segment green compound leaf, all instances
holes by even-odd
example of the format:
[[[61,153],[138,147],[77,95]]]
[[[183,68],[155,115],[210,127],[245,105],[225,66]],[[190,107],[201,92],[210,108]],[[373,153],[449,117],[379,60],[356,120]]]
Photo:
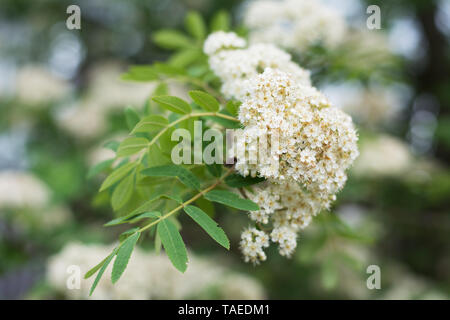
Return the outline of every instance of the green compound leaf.
[[[130,175],[128,176],[122,180],[114,190],[113,195],[112,193],[111,203],[114,210],[116,211],[123,207],[130,199],[132,195],[134,187],[134,175]]]
[[[176,177],[185,185],[190,188],[199,190],[200,186],[200,183],[196,176],[188,170],[180,166],[174,165],[164,165],[162,166],[158,166],[145,169],[141,171],[141,174],[145,176],[150,176],[154,177],[163,176]]]
[[[238,174],[233,174],[225,178],[225,183],[229,186],[235,188],[240,188],[256,184],[265,181],[265,178],[247,176],[247,177],[242,176]]]
[[[140,236],[139,231],[125,239],[121,246],[119,248],[117,252],[117,256],[114,262],[113,268],[111,276],[112,283],[116,283],[119,279],[125,270],[134,248],[134,247]]]
[[[229,249],[230,245],[229,240],[226,235],[222,228],[219,227],[218,224],[203,211],[199,208],[194,206],[189,205],[184,208],[185,212],[206,231],[214,240],[227,249]]]
[[[191,90],[193,91],[189,91],[189,96],[191,97],[194,102],[204,109],[208,111],[217,112],[219,109],[220,105],[218,101],[211,95],[205,92],[197,90]]]
[[[124,157],[132,155],[138,152],[144,148],[148,146],[149,142],[147,139],[139,137],[132,137],[125,139],[120,145],[117,152],[117,156],[120,157]]]
[[[174,223],[167,219],[164,219],[159,222],[157,226],[157,232],[161,240],[163,246],[167,255],[176,269],[183,273],[186,271],[188,259],[187,255],[187,251],[181,236]]]
[[[156,102],[164,108],[170,111],[181,114],[187,114],[191,112],[191,108],[189,104],[185,101],[177,97],[173,96],[158,96],[151,99]]]
[[[130,171],[135,167],[136,163],[128,163],[115,169],[104,181],[101,186],[100,191],[100,192],[108,188],[126,176],[128,173]]]
[[[160,130],[164,128],[168,125],[168,120],[162,116],[160,115],[151,115],[146,117],[145,117],[140,121],[138,122],[134,128],[131,133],[133,134],[139,132],[150,132]]]
[[[205,198],[208,200],[226,205],[230,207],[242,210],[249,211],[254,211],[259,210],[259,206],[251,200],[241,198],[237,195],[233,193],[228,191],[218,190],[213,190],[205,194]]]

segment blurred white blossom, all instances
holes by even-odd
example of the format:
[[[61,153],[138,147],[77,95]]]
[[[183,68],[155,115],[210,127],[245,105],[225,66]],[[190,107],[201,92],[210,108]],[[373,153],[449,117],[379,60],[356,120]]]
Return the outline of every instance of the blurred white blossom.
[[[188,270],[183,274],[174,268],[167,256],[146,252],[136,248],[125,272],[117,283],[113,285],[109,277],[112,267],[112,263],[107,269],[104,276],[100,281],[92,297],[94,299],[182,299],[203,297],[212,292],[218,294],[220,298],[237,299],[265,299],[265,291],[256,280],[244,275],[227,271],[216,259],[210,259],[202,258],[190,253],[189,266]],[[87,299],[90,287],[95,277],[85,280],[81,280],[81,289],[67,290],[66,282],[70,275],[67,271],[68,266],[75,265],[81,267],[81,276],[101,260],[110,254],[111,246],[75,243],[69,243],[60,253],[50,258],[47,271],[47,278],[51,287],[64,294],[67,298],[76,299]]]
[[[413,157],[407,144],[397,138],[386,135],[382,135],[364,142],[360,148],[361,152],[360,156],[355,162],[353,170],[354,175],[371,177],[382,176],[391,176],[400,175],[407,172],[413,163]]]
[[[12,171],[6,170],[8,171],[0,171],[0,208],[15,209],[29,208],[38,209],[44,207],[48,202],[50,198],[50,191],[46,185],[32,174],[24,172]]]
[[[271,43],[290,50],[300,53],[311,45],[320,44],[331,49],[337,46],[342,40],[347,30],[347,25],[343,16],[336,10],[318,0],[284,0],[280,1],[270,0],[251,1],[245,13],[244,23],[249,29],[249,38],[251,43]]]
[[[69,83],[53,74],[49,70],[42,66],[36,65],[29,65],[20,68],[16,76],[16,95],[18,100],[28,105],[34,106],[57,101],[67,96],[71,92],[71,87]]]

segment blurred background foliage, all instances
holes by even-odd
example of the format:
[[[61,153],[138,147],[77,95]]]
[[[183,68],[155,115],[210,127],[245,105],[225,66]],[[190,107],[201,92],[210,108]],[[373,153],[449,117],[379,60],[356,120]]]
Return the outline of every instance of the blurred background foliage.
[[[326,1],[344,15],[356,33],[332,50],[317,45],[299,53],[291,52],[301,66],[311,70],[314,83],[353,116],[359,130],[361,155],[350,174],[349,180],[331,211],[320,214],[301,236],[295,256],[288,260],[269,250],[267,262],[255,267],[243,263],[237,248],[241,230],[249,223],[246,217],[217,206],[215,216],[231,238],[232,252],[224,257],[228,270],[250,277],[259,287],[246,297],[286,299],[352,298],[356,299],[377,298],[385,299],[450,298],[450,173],[449,168],[450,151],[450,3],[444,0],[386,1],[353,1]],[[104,144],[119,139],[127,134],[125,110],[128,105],[142,111],[155,86],[147,83],[122,83],[118,79],[127,66],[165,60],[170,52],[155,45],[151,37],[157,29],[174,28],[182,30],[184,17],[189,10],[199,11],[207,22],[220,10],[229,12],[241,33],[247,32],[242,24],[243,12],[248,3],[240,1],[174,0],[88,0],[82,1],[50,0],[34,1],[2,0],[0,7],[0,298],[71,298],[49,280],[50,258],[71,243],[111,244],[123,230],[105,229],[101,225],[112,218],[108,195],[97,192],[101,179],[88,174],[93,165],[114,155],[108,148],[114,148],[114,143]],[[185,223],[181,234],[191,249],[206,259],[216,256],[219,249],[190,223]],[[370,31],[365,27],[366,7],[376,3],[381,7],[382,29]],[[65,25],[67,6],[77,4],[81,9],[82,30],[68,30]],[[373,264],[381,267],[382,290],[368,290],[366,267]],[[228,297],[210,290],[193,297],[209,298]],[[172,95],[185,94],[182,87],[174,85],[169,88]],[[153,244],[144,240],[140,245],[146,252],[153,251]],[[188,297],[168,294],[162,298]]]

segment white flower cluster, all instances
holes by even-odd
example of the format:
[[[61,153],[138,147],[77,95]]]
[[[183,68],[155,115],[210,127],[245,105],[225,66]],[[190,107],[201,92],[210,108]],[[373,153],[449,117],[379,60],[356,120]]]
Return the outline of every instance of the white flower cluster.
[[[249,38],[251,43],[273,43],[281,47],[295,51],[300,51],[305,49],[309,46],[319,43],[328,48],[333,48],[343,40],[347,30],[347,25],[344,18],[334,9],[324,4],[319,0],[261,0],[251,2],[246,11],[244,19],[244,23],[249,29]]]
[[[267,68],[275,68],[290,73],[297,83],[306,85],[310,85],[310,73],[291,61],[291,56],[287,53],[270,44],[258,44],[252,45],[247,48],[243,48],[246,43],[244,39],[238,37],[233,33],[215,32],[209,36],[205,42],[204,48],[204,52],[209,55],[209,64],[214,73],[221,78],[223,84],[221,89],[223,94],[228,98],[234,98],[240,100],[246,95],[245,82],[249,79],[261,73]]]
[[[214,259],[207,259],[196,256],[189,252],[189,267],[183,275],[173,267],[167,256],[146,252],[136,248],[125,272],[117,283],[113,285],[109,277],[113,265],[110,264],[92,296],[93,299],[174,299],[211,298],[210,293],[217,294],[220,299],[265,299],[265,293],[260,283],[254,279],[242,274],[230,272]],[[92,244],[70,243],[58,254],[50,258],[47,267],[47,280],[50,286],[70,299],[87,299],[91,285],[95,277],[91,277],[87,280],[82,279],[79,290],[71,290],[68,284],[76,284],[68,281],[70,275],[68,271],[70,266],[78,266],[81,270],[81,276],[111,252],[112,247]]]
[[[323,205],[323,200],[312,193],[304,191],[297,183],[289,182],[281,183],[265,182],[253,188],[252,192],[244,190],[246,197],[258,204],[261,209],[250,213],[250,218],[254,221],[266,226],[271,221],[273,228],[270,234],[270,238],[274,243],[278,243],[279,247],[279,253],[284,256],[290,257],[297,245],[297,232],[307,227],[310,223],[315,215],[319,212]],[[265,255],[263,248],[268,247],[269,243],[265,241],[263,246],[261,239],[267,239],[269,235],[262,231],[252,228],[243,232],[242,236],[241,247],[246,261],[250,261],[254,263],[265,260]]]
[[[242,251],[246,262],[251,262],[255,264],[259,263],[259,261],[266,261],[266,255],[263,249],[269,247],[269,238],[267,234],[263,231],[258,230],[255,228],[248,228],[241,234],[241,238],[240,245]]]
[[[286,73],[268,68],[260,75],[248,81],[246,86],[248,94],[243,100],[239,113],[239,119],[245,127],[244,132],[248,131],[249,135],[253,135],[252,141],[256,141],[261,135],[276,136],[279,143],[271,144],[270,156],[276,155],[280,160],[275,164],[259,158],[255,165],[238,159],[237,168],[242,175],[259,175],[272,180],[280,182],[287,181],[298,182],[309,191],[314,193],[327,200],[342,188],[346,180],[346,171],[358,155],[357,144],[357,135],[350,117],[338,108],[333,106],[319,91],[314,88],[298,84],[293,77]]]
[[[263,249],[269,246],[269,240],[279,244],[279,254],[290,257],[297,245],[297,232],[307,226],[315,215],[323,208],[328,208],[347,180],[346,171],[358,155],[357,144],[358,139],[351,117],[338,108],[332,105],[324,95],[311,85],[308,73],[290,60],[290,55],[271,45],[257,44],[245,49],[220,49],[210,56],[209,62],[212,69],[223,82],[222,91],[224,95],[242,101],[238,117],[244,128],[238,132],[237,143],[230,156],[236,158],[235,167],[240,174],[263,177],[267,179],[266,183],[256,187],[253,192],[245,191],[247,197],[259,205],[260,211],[250,212],[250,218],[261,225],[271,224],[273,228],[270,234],[255,228],[249,228],[242,233],[240,246],[246,261],[255,263],[266,260],[266,256]],[[219,44],[223,34],[212,34],[208,40],[215,43],[215,47],[225,48]]]

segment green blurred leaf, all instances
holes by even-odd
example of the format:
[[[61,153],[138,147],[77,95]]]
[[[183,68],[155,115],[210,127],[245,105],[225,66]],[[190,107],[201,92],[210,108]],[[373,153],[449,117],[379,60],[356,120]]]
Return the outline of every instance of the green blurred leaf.
[[[110,160],[105,160],[98,163],[91,167],[88,172],[87,177],[89,179],[93,178],[93,177],[109,168],[111,168],[110,167],[114,161],[114,159],[108,159]]]
[[[187,37],[181,32],[175,30],[171,30],[167,29],[168,30],[160,30],[154,33],[153,38],[154,42],[159,46],[166,49],[174,49],[188,47],[192,46],[192,40]]]
[[[197,49],[187,49],[180,51],[171,56],[168,63],[173,66],[177,67],[178,68],[185,68],[195,62],[203,58],[205,58],[204,57],[201,51]]]
[[[109,141],[104,144],[104,147],[111,150],[115,152],[117,152],[118,148],[120,144],[119,142],[115,141]]]
[[[120,77],[124,80],[136,81],[145,82],[157,80],[159,78],[157,73],[152,66],[144,65],[142,66],[131,66],[126,73],[125,73]]]
[[[190,34],[196,38],[198,40],[202,40],[205,38],[206,34],[206,27],[204,22],[203,19],[199,13],[194,11],[190,11],[186,16],[185,23],[186,28]]]
[[[220,31],[220,30],[224,31],[228,31],[230,28],[230,22],[231,20],[229,15],[226,11],[222,10],[219,10],[213,17],[211,23],[211,30],[214,31]]]
[[[140,120],[140,117],[138,113],[131,107],[127,107],[124,112],[128,129],[131,131],[136,125]]]

